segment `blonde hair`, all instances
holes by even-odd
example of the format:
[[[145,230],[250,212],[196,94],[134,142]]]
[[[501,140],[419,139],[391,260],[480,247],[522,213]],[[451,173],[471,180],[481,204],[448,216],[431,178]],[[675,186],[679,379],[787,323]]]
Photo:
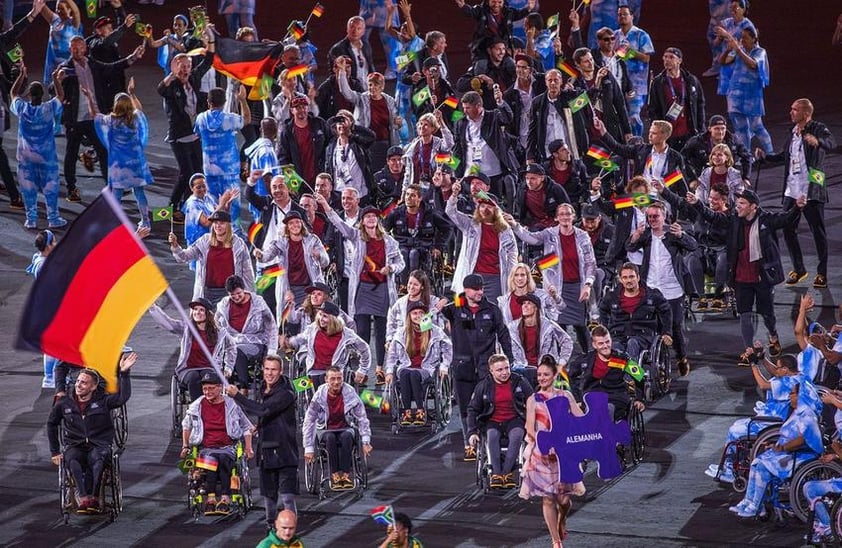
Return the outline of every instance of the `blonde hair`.
[[[715,152],[720,152],[724,153],[727,159],[726,162],[727,167],[733,167],[734,163],[733,155],[728,145],[724,143],[716,144],[712,149],[709,157],[709,161],[712,166],[712,157]]]
[[[527,279],[527,292],[534,292],[536,288],[536,284],[531,274],[530,267],[526,264],[521,262],[516,264],[509,274],[507,281],[507,287],[509,292],[514,292],[515,288],[514,281],[515,276],[519,269],[523,269],[526,271]]]
[[[503,217],[501,208],[498,206],[494,208],[494,218],[491,224],[492,224],[494,231],[499,234],[500,234],[510,227]],[[479,206],[478,204],[474,211],[473,218],[472,217],[473,222],[481,224],[483,220],[479,212]]]
[[[118,93],[115,97],[112,112],[112,117],[121,121],[129,128],[134,129],[135,109],[131,97],[125,93]]]
[[[379,240],[383,240],[386,234],[385,230],[382,225],[382,224],[379,218],[378,222],[375,228],[375,234],[374,239]],[[363,225],[361,217],[359,224],[359,229],[361,233],[361,240],[365,242],[369,242],[372,238],[371,238]]]
[[[307,227],[307,223],[302,220],[298,220],[301,224],[301,234],[302,238],[307,237],[310,233]],[[291,235],[289,229],[289,224],[285,222],[284,225],[284,229],[283,233],[285,237],[290,238]]]
[[[670,137],[673,131],[673,125],[669,121],[661,120],[655,120],[650,124],[665,133],[666,138]]]
[[[337,316],[333,316],[329,314],[322,312],[328,319],[328,324],[325,331],[328,336],[333,336],[341,332],[344,328],[344,323],[342,319]]]
[[[233,247],[234,235],[231,223],[222,223],[228,228],[224,236],[223,234],[222,240],[219,240],[215,231],[211,228],[210,235],[210,247],[218,247],[231,248]]]
[[[431,336],[431,331],[421,331],[420,334],[421,343],[420,348],[415,348],[415,338],[414,334],[415,328],[410,318],[410,313],[408,311],[404,329],[404,337],[407,353],[410,358],[415,355],[420,354],[422,357],[426,355],[430,342]]]
[[[434,131],[438,131],[440,128],[439,124],[434,114],[430,113],[423,114],[418,120],[418,124],[423,122],[426,123],[432,127]]]

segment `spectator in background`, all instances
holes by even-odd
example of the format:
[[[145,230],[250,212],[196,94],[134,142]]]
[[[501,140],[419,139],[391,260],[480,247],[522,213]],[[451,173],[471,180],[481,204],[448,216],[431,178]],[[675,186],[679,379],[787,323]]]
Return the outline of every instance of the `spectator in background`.
[[[619,24],[619,28],[614,31],[615,49],[626,46],[628,57],[626,61],[629,77],[631,81],[634,93],[632,96],[627,96],[627,108],[633,135],[640,137],[643,133],[643,123],[641,117],[641,110],[647,99],[649,79],[649,63],[651,54],[655,52],[653,43],[648,33],[633,24],[634,20],[631,8],[627,5],[621,5],[617,10]]]
[[[57,66],[67,61],[71,55],[70,46],[72,37],[82,35],[82,25],[79,10],[75,2],[71,0],[58,0],[55,12],[45,5],[39,12],[50,25],[46,52],[43,83],[46,90],[52,83],[52,73]]]
[[[257,30],[254,22],[255,4],[255,0],[219,0],[218,9],[218,13],[224,16],[229,36],[236,36],[240,28],[247,27],[254,29],[255,40],[257,40]]]

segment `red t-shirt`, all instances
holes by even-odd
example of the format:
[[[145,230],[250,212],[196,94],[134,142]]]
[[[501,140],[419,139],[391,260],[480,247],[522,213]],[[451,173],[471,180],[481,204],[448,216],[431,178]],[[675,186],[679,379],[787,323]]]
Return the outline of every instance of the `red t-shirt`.
[[[191,340],[191,345],[186,364],[187,368],[203,368],[212,367],[207,357],[200,347],[199,342],[194,336]],[[207,335],[207,331],[197,329],[201,338],[210,351],[213,352],[213,347],[210,343]]]
[[[242,332],[243,328],[252,305],[252,301],[251,298],[246,302],[239,304],[229,301],[229,324],[231,328],[238,332]]]
[[[417,227],[420,215],[420,209],[415,213],[411,213],[407,210],[406,219],[406,224],[407,228],[411,230]]]
[[[200,406],[200,412],[203,425],[203,429],[204,437],[202,441],[202,446],[208,448],[217,448],[232,445],[233,442],[227,432],[225,418],[225,407],[224,400],[217,404],[212,404],[206,399],[202,399]]]
[[[569,283],[580,282],[579,259],[575,233],[568,235],[560,234],[560,238],[562,257],[562,267],[563,281]]]
[[[711,169],[710,175],[709,188],[711,188],[716,184],[727,184],[727,171],[721,174],[717,173],[714,169]]]
[[[515,418],[517,415],[514,406],[514,401],[510,379],[504,383],[494,383],[494,410],[490,420],[493,422],[502,423]]]
[[[493,226],[489,224],[481,223],[481,233],[479,251],[477,261],[474,272],[484,274],[499,274],[499,234],[495,231]]]
[[[288,255],[287,272],[289,284],[293,286],[309,286],[311,282],[309,274],[305,262],[303,241],[295,241],[289,238]]]
[[[535,191],[527,189],[526,192],[526,208],[528,213],[537,225],[538,224],[545,226],[552,226],[547,224],[548,221],[552,222],[553,220],[548,218],[544,207],[545,195],[545,190],[543,187],[540,189]]]
[[[385,98],[382,97],[378,100],[370,99],[371,111],[370,129],[375,133],[377,141],[389,141],[389,113],[387,104]]]
[[[563,186],[564,186],[570,177],[571,172],[570,168],[563,170],[558,169],[553,166],[551,170],[550,174],[553,180]]]
[[[344,406],[344,400],[341,392],[334,396],[328,390],[327,394],[328,414],[326,429],[343,429],[348,427],[347,423],[345,419]]]
[[[540,350],[539,349],[539,332],[537,326],[525,326],[524,330],[525,332],[525,339],[523,342],[527,363],[529,366],[537,366],[538,364]]]
[[[628,296],[623,292],[621,292],[620,297],[620,308],[625,312],[630,315],[634,312],[639,305],[643,297],[643,292],[641,289],[636,296]]]
[[[432,141],[426,144],[422,142],[416,147],[416,151],[413,156],[414,170],[414,183],[419,183],[422,179],[427,180],[431,180],[434,169],[432,158],[432,148],[433,144]]]
[[[342,332],[329,336],[322,330],[318,328],[314,341],[314,352],[315,356],[313,370],[326,370],[332,364],[332,360],[342,336]]]
[[[224,288],[226,279],[234,273],[234,261],[233,248],[228,248],[221,246],[211,246],[208,251],[206,267],[205,286],[211,288]]]
[[[514,320],[520,319],[522,315],[522,307],[516,296],[512,293],[509,299],[509,306],[513,321]]]
[[[675,91],[674,96],[668,82],[664,82],[665,90],[665,95],[668,105],[672,104],[674,100],[681,101],[682,92],[685,88],[685,84],[682,78],[669,78]],[[689,132],[689,126],[687,116],[687,98],[685,97],[685,104],[679,117],[672,122],[673,127],[672,136],[675,137],[686,136]]]
[[[751,223],[745,223],[743,227],[744,244],[738,255],[735,273],[735,281],[742,283],[758,283],[760,280],[760,261],[750,261],[749,244]]]
[[[314,181],[316,174],[315,155],[309,125],[301,129],[293,122],[293,134],[299,153],[299,162],[296,167],[305,181]]]
[[[372,239],[367,242],[365,251],[366,255],[364,262],[363,270],[360,277],[360,281],[375,284],[384,283],[387,277],[379,271],[386,266],[386,259],[385,240]]]
[[[413,330],[412,335],[414,348],[417,350],[410,357],[411,367],[416,369],[421,368],[421,363],[424,357],[425,356],[421,353],[422,337],[422,333],[419,331]]]
[[[593,368],[592,375],[595,379],[601,379],[605,377],[609,369],[608,365],[608,361],[603,360],[598,354],[595,359]]]

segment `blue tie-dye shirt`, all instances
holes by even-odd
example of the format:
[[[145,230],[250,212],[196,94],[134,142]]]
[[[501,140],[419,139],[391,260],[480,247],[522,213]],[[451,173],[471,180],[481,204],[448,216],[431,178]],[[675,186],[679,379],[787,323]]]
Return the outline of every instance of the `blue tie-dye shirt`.
[[[197,116],[194,126],[194,130],[201,140],[203,153],[203,169],[207,178],[222,177],[238,177],[240,172],[239,151],[237,144],[237,131],[243,127],[243,118],[238,114],[224,112],[220,110],[210,110],[201,113]]]

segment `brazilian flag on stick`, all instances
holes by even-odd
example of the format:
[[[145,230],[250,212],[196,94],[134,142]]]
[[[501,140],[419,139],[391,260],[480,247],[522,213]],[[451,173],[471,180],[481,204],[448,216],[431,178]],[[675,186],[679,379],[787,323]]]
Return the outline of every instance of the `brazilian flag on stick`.
[[[425,87],[419,91],[412,96],[412,100],[415,106],[418,107],[427,100],[431,98],[431,93],[429,87]]]
[[[584,92],[572,100],[568,103],[571,110],[574,114],[584,108],[590,103],[589,98],[587,92]]]
[[[819,170],[814,168],[810,168],[808,172],[808,179],[810,183],[815,184],[821,186],[825,186],[825,173]]]
[[[173,206],[169,204],[169,206],[161,208],[152,208],[151,213],[152,221],[167,221],[171,219],[173,214]]]
[[[633,359],[629,359],[625,367],[625,372],[639,382],[644,378],[644,372],[638,363]]]
[[[296,378],[292,381],[293,389],[294,387],[296,393],[300,393],[315,388],[312,380],[309,376],[305,375],[300,377]]]
[[[293,164],[282,165],[281,168],[285,183],[291,192],[296,193],[300,191],[301,186],[305,181],[297,172]]]

